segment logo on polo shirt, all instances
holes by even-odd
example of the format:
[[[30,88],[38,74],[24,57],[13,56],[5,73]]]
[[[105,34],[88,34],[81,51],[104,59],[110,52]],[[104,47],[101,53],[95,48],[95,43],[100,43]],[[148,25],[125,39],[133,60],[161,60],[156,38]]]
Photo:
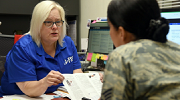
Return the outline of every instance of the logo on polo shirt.
[[[70,57],[69,57],[66,59],[65,60],[64,66],[65,65],[72,62],[73,60],[73,56]]]

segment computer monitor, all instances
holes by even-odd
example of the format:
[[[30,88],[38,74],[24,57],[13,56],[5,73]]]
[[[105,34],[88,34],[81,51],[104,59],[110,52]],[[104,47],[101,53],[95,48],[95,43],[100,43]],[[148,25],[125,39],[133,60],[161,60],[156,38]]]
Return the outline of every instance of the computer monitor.
[[[167,39],[180,45],[180,8],[171,8],[169,9],[161,9],[161,16],[169,20],[169,24],[170,28],[169,33],[167,35]]]
[[[109,31],[110,30],[109,26],[107,22],[97,22],[95,23],[90,25],[90,27],[88,37],[88,47],[87,52],[90,53],[108,54],[113,51],[114,47],[113,43],[110,36]]]

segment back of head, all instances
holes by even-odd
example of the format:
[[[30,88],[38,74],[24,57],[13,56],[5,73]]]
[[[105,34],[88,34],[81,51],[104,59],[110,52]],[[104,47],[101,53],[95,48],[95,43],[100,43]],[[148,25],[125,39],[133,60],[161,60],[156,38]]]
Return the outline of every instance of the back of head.
[[[161,17],[160,12],[160,10],[158,4],[156,0],[112,0],[109,5],[108,8],[107,15],[108,19],[113,25],[117,30],[119,26],[121,26],[127,31],[135,35],[137,39],[149,39],[163,43],[167,41],[166,36],[168,34],[169,28],[169,23],[166,19]]]
[[[47,1],[42,1],[35,6],[33,12],[31,21],[30,30],[29,32],[33,39],[39,47],[40,43],[40,30],[44,21],[46,20],[49,15],[49,14],[51,11],[51,10],[55,8],[58,9],[61,17],[61,20],[65,21],[63,22],[66,23],[65,20],[65,14],[64,10],[57,2],[49,0],[45,0]],[[59,40],[60,45],[62,45],[63,38],[65,37],[66,31],[66,27],[67,26],[63,25],[63,31]]]

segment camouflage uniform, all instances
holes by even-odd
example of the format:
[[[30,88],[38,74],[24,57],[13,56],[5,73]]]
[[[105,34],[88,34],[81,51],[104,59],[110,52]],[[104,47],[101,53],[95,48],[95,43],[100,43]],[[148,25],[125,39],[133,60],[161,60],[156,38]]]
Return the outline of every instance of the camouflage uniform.
[[[104,80],[101,98],[103,100],[180,100],[180,46],[174,43],[169,41],[165,43],[162,43],[144,39],[133,42],[131,42],[125,45],[123,45],[117,48],[111,53],[109,54],[109,58],[106,65],[105,72]]]

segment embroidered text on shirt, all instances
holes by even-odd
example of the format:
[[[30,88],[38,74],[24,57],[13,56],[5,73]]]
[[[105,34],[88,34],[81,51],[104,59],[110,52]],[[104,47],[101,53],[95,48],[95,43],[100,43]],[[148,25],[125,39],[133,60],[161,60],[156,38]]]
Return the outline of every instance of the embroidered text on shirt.
[[[65,58],[65,62],[64,65],[68,64],[66,63],[71,63],[73,60],[73,56],[69,57],[68,56],[67,61]]]

